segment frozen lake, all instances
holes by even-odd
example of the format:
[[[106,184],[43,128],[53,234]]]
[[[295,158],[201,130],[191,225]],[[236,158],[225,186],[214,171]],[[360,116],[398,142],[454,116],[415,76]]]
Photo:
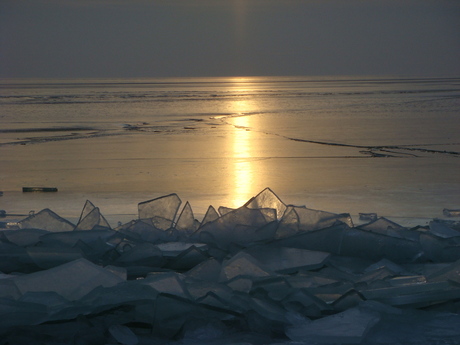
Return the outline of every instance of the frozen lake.
[[[198,217],[203,215],[209,205],[237,207],[266,187],[270,187],[286,202],[334,212],[373,212],[397,219],[426,219],[442,216],[442,208],[460,208],[459,118],[460,110],[460,83],[459,79],[291,78],[209,78],[138,80],[44,80],[1,81],[0,146],[1,157],[0,174],[0,208],[14,214],[25,214],[48,207],[67,218],[77,219],[87,198],[97,204],[112,224],[136,217],[138,202],[175,192],[185,201],[189,201]],[[22,186],[58,187],[59,193],[22,193]]]

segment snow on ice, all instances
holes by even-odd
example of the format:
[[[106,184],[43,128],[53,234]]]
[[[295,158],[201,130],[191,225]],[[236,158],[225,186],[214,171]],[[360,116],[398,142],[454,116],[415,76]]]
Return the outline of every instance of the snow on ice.
[[[373,214],[361,214],[359,218],[370,222],[356,227],[349,214],[338,214],[285,204],[268,188],[237,209],[210,207],[201,223],[196,220],[188,201],[179,213],[181,201],[176,193],[139,203],[139,219],[112,229],[97,207],[87,200],[76,226],[47,208],[20,221],[17,228],[0,230],[0,344],[273,344],[460,344],[460,225],[459,221],[434,219],[426,226],[407,228]]]

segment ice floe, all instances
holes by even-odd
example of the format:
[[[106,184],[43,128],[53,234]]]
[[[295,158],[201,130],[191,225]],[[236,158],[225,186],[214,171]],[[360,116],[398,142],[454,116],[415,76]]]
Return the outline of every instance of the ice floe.
[[[73,224],[47,208],[20,221],[16,228],[0,231],[0,337],[2,344],[44,343],[49,344],[77,343],[82,344],[297,344],[460,344],[460,221],[434,219],[428,225],[408,228],[375,214],[359,214],[368,223],[355,226],[351,216],[285,204],[268,188],[237,209],[210,206],[201,223],[195,217],[188,201],[180,211],[181,199],[175,193],[138,204],[139,218],[112,228],[96,206],[87,200],[77,224]]]

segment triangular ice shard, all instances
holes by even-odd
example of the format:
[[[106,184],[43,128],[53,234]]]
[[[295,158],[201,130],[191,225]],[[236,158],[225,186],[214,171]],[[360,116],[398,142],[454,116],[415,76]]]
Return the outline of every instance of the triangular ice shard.
[[[405,238],[413,240],[418,240],[417,234],[413,231],[411,231],[398,224],[387,219],[383,217],[378,219],[367,224],[362,225],[357,228],[379,234],[389,236],[397,238]]]
[[[218,214],[219,212],[220,216],[223,216],[235,210],[234,208],[224,207],[226,206],[220,206],[218,209]]]
[[[100,212],[99,208],[94,206],[89,200],[87,200],[82,211],[79,221],[76,225],[75,230],[90,230],[97,226],[107,228],[111,228],[107,221],[104,217]]]
[[[164,273],[153,273],[149,274],[146,278],[141,281],[142,284],[148,285],[153,288],[157,291],[161,293],[165,293],[185,298],[189,298],[191,297],[183,281],[183,276],[177,273],[173,272],[168,272]]]
[[[194,279],[206,281],[212,281],[217,282],[219,278],[221,269],[221,265],[215,258],[211,258],[199,264],[187,272],[186,273],[187,276]]]
[[[219,218],[219,214],[218,213],[212,205],[210,205],[201,223],[201,226],[205,225],[206,223],[214,221]]]
[[[367,224],[365,224],[358,227],[365,230],[366,230],[384,234],[389,229],[387,228],[398,229],[402,229],[404,228],[400,225],[383,217],[381,217]]]
[[[153,224],[158,228],[165,230],[172,227],[173,223],[181,203],[181,201],[177,194],[173,193],[168,195],[157,198],[139,203],[138,206],[139,219],[152,219]]]
[[[220,281],[227,281],[238,276],[261,277],[267,277],[273,274],[259,262],[255,258],[248,254],[241,252],[236,255],[230,259],[223,262],[220,277]]]
[[[277,214],[277,219],[281,219],[286,209],[286,206],[270,188],[266,188],[256,196],[250,199],[244,206],[249,208],[260,209],[266,208],[275,209]]]
[[[288,237],[295,234],[299,231],[299,217],[296,211],[294,206],[288,206],[285,211],[280,221],[276,234],[276,238],[283,238]]]
[[[87,215],[93,211],[96,207],[90,200],[86,200],[85,204],[82,210],[78,223],[80,223]]]
[[[19,222],[20,229],[32,229],[30,228],[46,230],[51,232],[55,232],[72,231],[76,226],[65,219],[61,217],[54,212],[49,209],[44,209],[39,212],[35,214],[30,216]]]
[[[195,220],[193,212],[191,207],[188,201],[187,201],[177,221],[175,228],[181,233],[188,235],[192,234],[198,227],[199,223]]]

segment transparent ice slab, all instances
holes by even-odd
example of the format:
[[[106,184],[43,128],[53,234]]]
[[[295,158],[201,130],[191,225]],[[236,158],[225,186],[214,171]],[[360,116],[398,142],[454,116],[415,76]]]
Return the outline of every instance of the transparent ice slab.
[[[70,301],[79,299],[94,289],[99,286],[113,286],[123,281],[120,277],[103,268],[92,263],[85,259],[80,259],[46,270],[16,277],[13,280],[22,295],[28,292],[44,292],[53,291]]]
[[[240,252],[234,256],[230,259],[223,262],[220,274],[220,281],[227,281],[232,279],[238,276],[257,277],[267,277],[273,275],[271,271],[253,257],[246,253]]]
[[[295,248],[281,247],[273,246],[273,245],[271,246],[263,246],[253,247],[246,250],[249,253],[266,267],[272,271],[282,273],[294,272],[299,269],[313,270],[321,267],[330,255],[330,253]]]
[[[21,231],[13,230],[5,230],[1,232],[1,235],[5,236],[7,241],[22,247],[34,245],[38,243],[41,239],[41,236],[49,233],[48,231],[39,229],[21,229]]]
[[[205,243],[213,243],[223,249],[228,249],[232,243],[243,243],[260,239],[265,235],[257,230],[272,222],[276,221],[276,211],[273,209],[250,209],[244,206],[231,211],[220,217],[214,221],[208,222],[202,226],[193,234],[192,238]]]
[[[177,194],[173,193],[168,195],[157,198],[139,203],[138,206],[139,219],[151,219],[155,227],[165,230],[172,227],[174,221],[177,213],[181,204],[181,200]]]
[[[39,212],[30,216],[19,222],[20,229],[37,229],[46,230],[51,232],[55,232],[72,231],[76,226],[65,219],[61,217],[54,212],[49,209],[44,209]]]
[[[300,207],[296,206],[288,206],[280,222],[280,229],[277,237],[281,238],[299,232],[311,231],[330,227],[338,223],[343,223],[350,227],[353,227],[353,223],[350,215],[345,213],[343,214],[339,214],[318,210],[311,209],[304,206]]]

